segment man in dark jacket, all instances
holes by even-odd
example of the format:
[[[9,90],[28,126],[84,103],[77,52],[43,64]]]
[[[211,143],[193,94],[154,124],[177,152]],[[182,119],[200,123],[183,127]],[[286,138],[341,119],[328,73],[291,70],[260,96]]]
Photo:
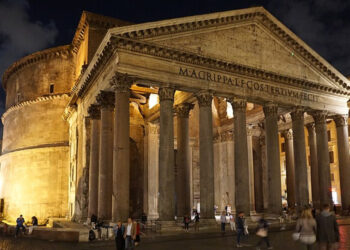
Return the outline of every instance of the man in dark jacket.
[[[317,226],[317,240],[319,244],[319,249],[322,250],[330,250],[335,249],[336,246],[339,241],[339,234],[338,225],[336,221],[336,218],[334,214],[330,212],[330,207],[328,204],[324,204],[322,212],[318,215],[316,216]]]
[[[243,212],[239,212],[237,217],[236,220],[237,239],[237,247],[244,247],[241,244],[241,239],[244,235],[245,229],[246,224],[245,223],[244,213]]]

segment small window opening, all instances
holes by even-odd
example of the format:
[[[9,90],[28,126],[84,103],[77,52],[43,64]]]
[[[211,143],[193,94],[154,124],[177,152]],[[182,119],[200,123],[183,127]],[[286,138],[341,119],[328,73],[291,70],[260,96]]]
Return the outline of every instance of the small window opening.
[[[50,85],[50,94],[54,93],[54,85],[52,82]]]

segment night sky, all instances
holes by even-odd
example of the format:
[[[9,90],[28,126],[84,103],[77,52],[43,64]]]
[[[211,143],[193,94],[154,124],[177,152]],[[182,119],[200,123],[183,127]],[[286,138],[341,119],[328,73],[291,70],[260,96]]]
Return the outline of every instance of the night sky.
[[[123,0],[73,0],[69,1],[41,0],[0,0],[0,76],[15,61],[24,56],[42,49],[71,43],[74,33],[83,10],[105,15],[137,23],[201,14],[258,6],[263,6],[289,28],[305,42],[329,62],[345,76],[350,76],[350,0],[267,0],[263,1],[253,0]],[[4,93],[1,89],[0,98],[0,114],[4,113]]]

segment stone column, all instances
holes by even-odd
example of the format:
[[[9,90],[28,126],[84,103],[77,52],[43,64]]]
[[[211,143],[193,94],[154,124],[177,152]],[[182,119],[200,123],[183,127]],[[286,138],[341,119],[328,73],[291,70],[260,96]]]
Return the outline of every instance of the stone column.
[[[342,210],[348,210],[350,205],[350,160],[348,132],[348,115],[340,116],[342,115],[338,115],[334,118],[335,124],[336,122],[337,136],[338,157],[339,163],[339,170],[340,180],[341,192]]]
[[[276,104],[268,103],[263,108],[265,116],[265,131],[266,135],[265,137],[266,141],[267,157],[268,178],[269,190],[268,208],[269,212],[275,214],[279,214],[281,210],[281,180],[280,159],[279,144],[278,129],[278,125],[277,123],[278,119],[277,112],[278,108]]]
[[[91,119],[91,129],[90,152],[90,159],[89,178],[89,182],[88,215],[88,219],[93,215],[97,216],[98,212],[98,190],[99,168],[99,157],[100,135],[100,121],[101,115],[99,106],[93,103],[88,110],[89,115]]]
[[[191,168],[190,159],[189,134],[189,113],[191,109],[193,109],[194,105],[190,103],[183,103],[175,106],[175,112],[177,115],[177,167],[176,186],[177,208],[177,216],[180,217],[185,215],[189,215],[191,211],[191,197],[190,174]]]
[[[159,125],[157,124],[148,123],[146,128],[147,138],[147,146],[148,178],[148,206],[147,215],[149,220],[154,220],[159,218],[158,209],[158,197],[159,173]]]
[[[99,163],[99,182],[98,205],[98,215],[97,215],[100,220],[112,220],[112,192],[113,170],[113,122],[114,102],[115,98],[114,93],[115,92],[101,91],[97,97],[97,101],[101,107],[101,125],[100,140]]]
[[[174,138],[173,115],[174,89],[172,88],[165,87],[159,89],[160,109],[160,129],[159,152],[159,194],[158,205],[159,219],[162,221],[173,221],[175,216],[175,184],[174,161]]]
[[[262,183],[263,203],[263,207],[266,212],[268,210],[269,192],[268,173],[267,161],[267,157],[266,140],[265,135],[261,135],[259,138],[261,150],[261,158],[262,178]]]
[[[253,148],[253,144],[252,133],[253,133],[251,128],[247,128],[247,138],[248,156],[248,160],[249,180],[249,187],[250,207],[250,212],[253,213],[256,211],[255,206],[255,192],[254,188],[255,184],[254,179],[254,171]]]
[[[213,141],[213,135],[212,112],[212,96],[209,92],[203,91],[197,94],[197,97],[199,105],[199,133],[200,155],[200,210],[201,218],[208,219],[214,219],[214,168]]]
[[[316,138],[315,127],[315,123],[311,123],[306,125],[306,126],[308,130],[308,137],[310,156],[310,160],[311,178],[312,198],[312,202],[314,207],[319,209],[321,208],[320,204],[319,187],[319,177],[318,170],[317,153]]]
[[[293,137],[292,130],[287,130],[282,132],[282,136],[284,137],[285,143],[285,147],[286,167],[286,177],[287,191],[287,195],[288,207],[294,207],[296,202],[295,191],[295,177],[294,158],[293,141]]]
[[[246,125],[246,100],[237,98],[233,98],[228,100],[231,102],[234,114],[234,155],[235,177],[235,203],[237,212],[243,211],[247,215],[249,215],[251,210],[250,204],[251,202],[250,175],[248,156],[247,132]]]
[[[118,220],[126,221],[129,216],[130,178],[130,147],[129,143],[130,131],[130,120],[129,107],[130,87],[132,83],[132,78],[128,77],[127,74],[116,73],[112,80],[111,84],[115,90],[115,107],[114,130],[113,162],[113,182],[112,205],[112,219],[114,223]]]
[[[297,204],[299,208],[303,208],[305,206],[309,205],[308,177],[307,169],[306,148],[305,140],[304,119],[304,110],[300,107],[296,107],[291,113],[293,133],[294,156],[295,170],[296,195]]]
[[[317,156],[319,180],[319,186],[320,202],[321,206],[325,204],[331,205],[332,203],[331,188],[330,167],[329,153],[328,144],[327,125],[326,124],[327,112],[323,111],[316,111],[311,113],[313,117],[315,122],[316,138],[317,152]]]

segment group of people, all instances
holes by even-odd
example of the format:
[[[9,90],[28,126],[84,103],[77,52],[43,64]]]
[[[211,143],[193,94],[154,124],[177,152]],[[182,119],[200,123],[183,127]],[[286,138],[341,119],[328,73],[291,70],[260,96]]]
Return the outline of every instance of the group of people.
[[[336,219],[335,214],[330,211],[330,206],[327,204],[325,204],[320,214],[313,214],[311,208],[305,208],[302,212],[300,218],[297,220],[296,231],[294,235],[295,240],[299,240],[303,244],[305,245],[307,250],[313,249],[313,245],[317,240],[320,250],[332,250],[336,249],[340,239],[338,225]]]
[[[185,215],[183,218],[184,228],[187,233],[189,230],[189,224],[193,221],[194,223],[194,230],[195,232],[199,231],[199,225],[200,217],[199,213],[195,210],[193,213],[193,220],[191,218],[189,215]]]
[[[132,249],[140,243],[140,223],[135,222],[130,218],[128,218],[127,222],[124,226],[121,221],[118,221],[116,225],[113,228],[115,238],[116,248],[117,250]]]
[[[320,250],[336,250],[339,240],[339,232],[335,214],[330,211],[330,206],[326,203],[320,213],[316,214],[312,209],[308,207],[302,210],[301,214],[297,220],[295,233],[293,235],[294,240],[297,240],[304,245],[307,250],[312,250],[317,241]],[[230,222],[231,230],[236,232],[236,236],[237,248],[242,247],[241,241],[244,236],[249,234],[245,218],[243,212],[238,212],[236,217],[230,214]],[[265,242],[267,249],[272,249],[268,235],[269,224],[262,213],[256,229],[256,234],[259,238],[255,248],[259,250]],[[221,231],[223,235],[225,233],[226,219],[226,212],[224,211],[221,215],[220,219],[221,223]]]
[[[20,215],[16,220],[16,225],[15,236],[16,238],[21,230],[24,234],[26,231],[26,229],[25,220],[23,216],[24,215]],[[38,220],[35,215],[34,217],[33,215],[32,219],[31,224],[29,227],[28,234],[31,234],[33,232],[34,228],[38,226]]]

